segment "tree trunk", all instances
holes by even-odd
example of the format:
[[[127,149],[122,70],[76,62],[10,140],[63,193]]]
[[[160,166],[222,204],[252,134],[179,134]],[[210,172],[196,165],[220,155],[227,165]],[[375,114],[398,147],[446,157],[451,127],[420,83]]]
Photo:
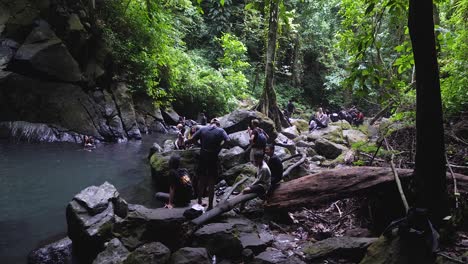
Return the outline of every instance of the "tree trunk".
[[[267,208],[274,209],[287,209],[304,206],[314,206],[340,199],[368,194],[374,192],[380,188],[386,186],[391,185],[395,186],[395,193],[397,188],[391,168],[373,167],[353,167],[351,168],[326,170],[318,173],[306,176],[286,182],[280,184],[268,199]],[[468,176],[458,174],[454,174],[457,179],[458,188],[460,192],[468,192]],[[409,169],[397,169],[398,174],[403,184],[407,183],[411,178],[413,171]],[[447,174],[446,177],[451,178],[451,174]]]
[[[427,208],[431,216],[431,221],[436,225],[440,224],[442,220],[448,213],[448,199],[445,174],[446,170],[444,155],[445,151],[441,97],[438,66],[436,52],[436,46],[434,33],[433,10],[433,5],[432,1],[410,0],[408,24],[413,50],[416,72],[416,158],[415,162],[416,206],[422,208]]]
[[[288,126],[288,123],[282,112],[277,105],[276,93],[274,89],[274,75],[276,47],[278,26],[278,15],[279,0],[270,0],[270,9],[269,26],[266,55],[265,74],[265,83],[263,92],[258,105],[256,109],[271,118],[274,122],[277,130],[280,131],[282,126]]]

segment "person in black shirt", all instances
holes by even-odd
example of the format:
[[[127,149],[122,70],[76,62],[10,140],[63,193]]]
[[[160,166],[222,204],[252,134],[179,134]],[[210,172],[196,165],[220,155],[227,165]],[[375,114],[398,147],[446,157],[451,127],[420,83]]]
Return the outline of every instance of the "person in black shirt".
[[[198,172],[198,184],[197,193],[198,203],[202,205],[202,197],[206,188],[208,188],[209,204],[207,210],[211,210],[213,208],[214,192],[214,186],[218,177],[218,155],[221,149],[221,146],[223,142],[229,141],[229,138],[225,130],[219,127],[219,119],[214,118],[209,126],[203,127],[194,134],[192,138],[186,141],[188,144],[193,143],[199,140],[201,141],[201,145]]]
[[[292,118],[291,117],[295,110],[295,107],[292,101],[293,100],[289,100],[288,104],[287,105],[288,118]]]
[[[201,113],[200,120],[201,122],[199,123],[203,126],[205,126],[207,123],[207,118],[204,113]]]
[[[270,169],[271,173],[271,181],[270,190],[271,192],[280,181],[281,181],[283,173],[283,165],[279,157],[275,154],[274,155],[275,147],[273,144],[268,144],[265,149],[265,154],[269,157],[268,162],[267,164]]]
[[[190,202],[193,196],[193,189],[189,175],[188,170],[183,168],[179,168],[180,164],[180,157],[176,155],[172,155],[169,160],[169,165],[168,163],[169,171],[169,200],[168,204],[166,204],[165,208],[182,207],[187,206]]]

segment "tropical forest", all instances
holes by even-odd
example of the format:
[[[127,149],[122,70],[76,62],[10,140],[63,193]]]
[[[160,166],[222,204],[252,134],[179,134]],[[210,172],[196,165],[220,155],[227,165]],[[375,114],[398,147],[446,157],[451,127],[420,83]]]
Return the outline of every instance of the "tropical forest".
[[[468,0],[14,0],[0,0],[0,263],[11,264],[276,264],[353,264],[468,263]]]

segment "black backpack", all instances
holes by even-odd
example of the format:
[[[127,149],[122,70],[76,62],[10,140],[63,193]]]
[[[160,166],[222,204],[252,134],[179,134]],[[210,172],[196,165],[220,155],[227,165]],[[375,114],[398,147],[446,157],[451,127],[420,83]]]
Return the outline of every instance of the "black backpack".
[[[267,143],[267,138],[264,131],[261,129],[256,129],[257,133],[257,137],[256,137],[254,146],[257,148],[265,148]]]

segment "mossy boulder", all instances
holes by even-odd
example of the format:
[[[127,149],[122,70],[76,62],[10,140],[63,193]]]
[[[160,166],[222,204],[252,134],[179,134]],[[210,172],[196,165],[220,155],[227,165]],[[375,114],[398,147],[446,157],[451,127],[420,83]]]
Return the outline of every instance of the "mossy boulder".
[[[356,262],[360,261],[363,257],[367,249],[371,244],[377,240],[377,238],[344,237],[334,237],[306,245],[303,250],[306,256],[306,258],[309,262],[329,257],[334,257],[345,258],[350,260]]]
[[[325,139],[321,138],[322,139],[318,139],[315,143],[315,149],[317,153],[324,156],[328,159],[334,159],[341,155],[343,152],[347,150],[347,148],[343,146],[329,141]]]
[[[297,127],[297,128],[301,133],[303,132],[307,132],[309,128],[309,125],[307,121],[303,119],[293,119],[292,121],[291,119],[291,124]]]
[[[168,192],[169,184],[168,180],[169,178],[169,169],[168,164],[169,160],[172,155],[176,155],[180,156],[181,160],[180,167],[188,169],[191,175],[195,175],[195,167],[197,166],[199,157],[199,151],[201,150],[194,148],[196,149],[182,150],[175,150],[159,153],[155,153],[151,156],[150,161],[152,178],[156,187],[159,191]]]
[[[223,179],[230,185],[234,184],[237,178],[241,175],[247,176],[250,177],[255,177],[256,171],[256,169],[254,165],[249,162],[249,163],[242,164],[234,167],[226,171],[221,174],[221,178]]]
[[[220,120],[221,127],[229,134],[237,132],[246,130],[250,124],[251,120],[256,119],[260,120],[260,126],[269,136],[272,141],[276,138],[277,134],[273,120],[272,120],[265,115],[257,111],[241,110],[236,110],[231,113],[221,117]]]

